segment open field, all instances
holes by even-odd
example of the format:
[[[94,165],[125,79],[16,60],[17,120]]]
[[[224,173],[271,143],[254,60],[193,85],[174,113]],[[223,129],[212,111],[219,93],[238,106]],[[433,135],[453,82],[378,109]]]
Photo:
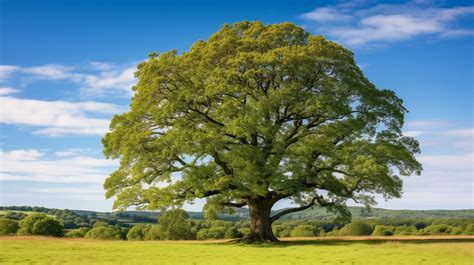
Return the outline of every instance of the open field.
[[[18,212],[23,213],[27,215],[29,215],[34,214],[39,212],[28,211],[12,210],[0,210],[0,216],[6,215],[9,212]],[[56,216],[49,214],[45,214],[48,216],[53,218]]]
[[[24,237],[10,236],[0,238],[0,264],[7,264],[157,264],[472,264],[474,257],[474,236],[410,237],[396,237],[384,238],[380,237],[318,238],[293,239],[284,243],[278,244],[249,245],[233,244],[220,241],[108,241],[77,239],[62,239],[42,237]]]

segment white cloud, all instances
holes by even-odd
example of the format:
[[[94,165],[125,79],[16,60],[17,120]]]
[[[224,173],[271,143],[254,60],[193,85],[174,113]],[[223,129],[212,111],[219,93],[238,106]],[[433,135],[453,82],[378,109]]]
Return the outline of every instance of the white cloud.
[[[90,101],[84,102],[48,101],[26,99],[22,99],[11,97],[0,97],[1,106],[0,111],[0,123],[7,124],[32,126],[41,128],[35,128],[32,133],[51,136],[74,135],[102,135],[107,131],[110,119],[92,117],[91,113],[98,114],[110,114],[122,112],[124,108],[117,105]]]
[[[304,19],[321,22],[337,22],[349,20],[353,17],[352,16],[342,13],[337,9],[336,8],[328,7],[324,7],[320,8],[317,8],[310,12],[306,13],[300,16]]]
[[[106,71],[114,69],[116,67],[112,64],[107,63],[103,62],[93,61],[88,64],[92,67],[91,68],[95,70]]]
[[[54,155],[58,157],[68,157],[77,156],[87,152],[91,151],[90,149],[76,148],[71,148],[69,149],[55,152]]]
[[[21,67],[10,65],[0,65],[0,80],[2,80],[8,78],[10,75],[12,73],[19,70],[20,68]]]
[[[28,74],[32,76],[33,78],[51,80],[70,80],[75,82],[79,82],[85,77],[81,74],[73,73],[74,68],[69,66],[57,65],[47,64],[49,65],[44,65],[32,67],[24,68],[20,68],[20,72]]]
[[[412,129],[430,129],[454,125],[454,123],[450,121],[442,120],[412,120],[407,122],[406,121],[406,126]]]
[[[310,23],[315,22],[316,24],[310,24],[311,27],[344,44],[355,46],[375,42],[383,42],[398,41],[407,39],[422,35],[432,35],[440,37],[451,37],[469,35],[474,35],[474,30],[467,28],[461,28],[455,25],[457,21],[469,15],[474,14],[474,6],[444,8],[427,6],[423,4],[413,2],[409,2],[404,4],[381,4],[373,6],[348,6],[344,4],[317,8],[310,12],[301,15],[302,18]]]
[[[62,194],[103,194],[104,190],[103,189],[99,187],[79,188],[66,188],[62,187],[64,188],[42,188],[30,189],[30,191],[35,192],[45,193]]]
[[[29,81],[40,80],[59,80],[71,82],[79,86],[81,93],[86,96],[94,96],[115,95],[129,97],[132,93],[131,87],[138,81],[134,78],[135,67],[121,67],[107,63],[97,62],[91,62],[86,67],[80,68],[69,66],[50,64],[28,67],[24,67],[9,65],[0,65],[0,72],[3,82],[9,80],[14,73],[20,74],[24,79]]]
[[[426,167],[430,170],[442,170],[449,174],[449,173],[453,171],[466,170],[472,172],[474,164],[474,153],[467,153],[465,154],[443,155],[425,155],[418,157],[418,160]]]
[[[445,131],[444,134],[449,136],[464,137],[468,137],[473,138],[474,136],[474,128],[465,128],[461,129],[456,129]]]
[[[19,150],[15,150],[7,152],[2,152],[4,151],[0,150],[0,157],[2,157],[2,159],[11,160],[26,161],[35,160],[44,155],[42,153],[35,149],[21,149]]]
[[[18,93],[19,91],[19,90],[9,87],[0,87],[0,96],[10,95],[11,94]]]
[[[94,157],[76,156],[68,158],[54,159],[49,159],[37,150],[14,150],[10,151],[0,151],[0,159],[1,163],[0,172],[0,181],[20,181],[39,182],[62,183],[103,183],[104,180],[117,165],[117,161],[93,158]]]
[[[420,136],[424,134],[424,131],[418,130],[412,130],[410,131],[406,131],[403,133],[405,136],[414,137]]]
[[[131,87],[137,82],[134,76],[135,68],[128,68],[121,71],[108,71],[102,72],[97,75],[87,75],[81,83],[81,92],[90,95],[95,95],[114,94],[125,93],[128,97],[132,92]]]

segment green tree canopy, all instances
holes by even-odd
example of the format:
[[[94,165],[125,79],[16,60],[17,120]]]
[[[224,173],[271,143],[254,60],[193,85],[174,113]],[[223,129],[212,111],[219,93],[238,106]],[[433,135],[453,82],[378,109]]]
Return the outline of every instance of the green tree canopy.
[[[21,220],[19,223],[19,230],[16,232],[20,235],[34,235],[33,230],[35,223],[44,220],[48,219],[47,215],[43,213],[36,213],[29,215]]]
[[[63,237],[64,235],[64,226],[59,221],[52,218],[45,218],[47,219],[40,220],[36,222],[35,223],[32,230],[33,234],[38,235],[52,236],[59,237]]]
[[[55,219],[50,217],[43,213],[35,213],[30,215],[29,215],[23,219],[19,222],[19,228],[17,232],[20,235],[41,235],[61,237],[64,236],[64,227],[62,223]]]
[[[124,209],[133,205],[151,210],[178,207],[197,198],[207,198],[206,212],[213,213],[232,207],[248,206],[251,220],[251,228],[247,240],[275,241],[270,224],[284,214],[306,209],[316,204],[348,214],[344,205],[348,199],[367,205],[374,204],[373,194],[382,194],[385,198],[400,197],[402,185],[401,175],[420,174],[421,166],[413,155],[419,152],[418,141],[402,134],[405,110],[400,99],[390,90],[377,88],[367,80],[355,62],[353,53],[341,46],[318,35],[312,35],[290,23],[267,25],[257,22],[243,22],[232,24],[226,24],[206,41],[197,41],[188,51],[178,54],[175,50],[159,54],[151,53],[147,61],[139,64],[136,73],[139,81],[133,88],[135,92],[128,112],[113,116],[109,131],[102,140],[106,157],[120,159],[120,167],[105,181],[106,197],[117,196],[113,208]],[[281,199],[288,199],[302,205],[270,216],[271,207]]]
[[[0,235],[5,235],[16,234],[19,227],[18,221],[12,220],[5,218],[0,218]]]
[[[159,222],[162,234],[160,237],[162,239],[174,240],[178,240],[195,239],[195,235],[191,232],[191,226],[188,221],[189,216],[184,210],[178,209],[168,211],[164,212],[158,217],[158,222]]]

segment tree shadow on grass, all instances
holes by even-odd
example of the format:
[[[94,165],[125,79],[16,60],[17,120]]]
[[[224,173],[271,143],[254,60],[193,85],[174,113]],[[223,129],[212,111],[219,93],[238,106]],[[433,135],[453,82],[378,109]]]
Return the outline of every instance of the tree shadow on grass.
[[[303,246],[307,245],[316,246],[338,246],[358,244],[376,245],[386,243],[405,243],[409,244],[444,243],[474,243],[474,238],[458,238],[436,239],[425,239],[421,238],[417,239],[400,239],[388,238],[386,239],[371,239],[361,240],[339,239],[317,239],[313,240],[309,239],[303,240],[295,240],[287,241],[283,240],[279,242],[273,243],[257,243],[253,244],[237,243],[227,242],[224,244],[228,245],[232,244],[237,245],[268,248],[280,247]],[[220,244],[218,243],[212,243],[215,244]]]

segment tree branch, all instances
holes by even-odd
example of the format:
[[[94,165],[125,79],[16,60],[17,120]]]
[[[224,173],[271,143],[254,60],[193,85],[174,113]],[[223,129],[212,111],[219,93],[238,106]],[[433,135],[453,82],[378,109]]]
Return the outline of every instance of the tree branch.
[[[237,203],[229,202],[224,202],[219,204],[223,206],[233,207],[240,208],[248,204],[247,203],[246,201],[242,201],[244,202]]]
[[[270,222],[272,222],[272,223],[277,220],[284,215],[291,213],[305,210],[315,205],[315,200],[316,202],[317,197],[314,197],[309,204],[299,207],[287,209],[280,212],[270,217]]]

